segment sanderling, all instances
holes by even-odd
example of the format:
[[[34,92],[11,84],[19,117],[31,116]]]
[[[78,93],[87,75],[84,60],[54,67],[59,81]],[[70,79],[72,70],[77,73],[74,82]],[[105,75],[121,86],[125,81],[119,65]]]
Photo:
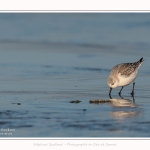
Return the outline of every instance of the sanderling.
[[[113,68],[110,73],[110,75],[107,81],[107,83],[110,88],[109,95],[111,94],[112,88],[116,88],[116,87],[120,86],[122,87],[119,93],[117,94],[121,95],[121,92],[124,86],[128,85],[133,82],[133,88],[131,94],[133,97],[134,95],[134,87],[135,83],[134,81],[136,78],[138,73],[138,69],[139,69],[143,61],[144,61],[142,57],[140,60],[134,63],[125,63],[119,64],[113,67]]]

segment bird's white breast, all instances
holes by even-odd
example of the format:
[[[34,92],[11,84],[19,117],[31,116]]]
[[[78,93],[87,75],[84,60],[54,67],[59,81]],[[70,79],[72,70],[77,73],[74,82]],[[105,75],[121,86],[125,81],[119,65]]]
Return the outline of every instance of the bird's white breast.
[[[134,81],[137,76],[138,72],[138,70],[137,70],[129,76],[128,77],[124,76],[119,73],[118,75],[119,83],[118,81],[118,86],[125,86],[129,84]]]

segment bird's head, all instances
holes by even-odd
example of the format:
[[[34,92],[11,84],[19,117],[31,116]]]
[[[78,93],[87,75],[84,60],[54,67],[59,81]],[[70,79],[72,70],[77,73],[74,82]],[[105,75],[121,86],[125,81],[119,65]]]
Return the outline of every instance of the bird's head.
[[[113,79],[110,77],[109,77],[107,81],[108,86],[112,88],[116,88],[118,84],[118,81]]]

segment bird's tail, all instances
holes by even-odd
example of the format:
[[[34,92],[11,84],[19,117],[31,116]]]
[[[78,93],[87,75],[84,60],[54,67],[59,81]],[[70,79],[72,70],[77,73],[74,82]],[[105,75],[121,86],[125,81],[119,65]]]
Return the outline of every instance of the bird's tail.
[[[136,65],[138,65],[142,64],[143,60],[144,61],[143,57],[138,61],[137,60]]]

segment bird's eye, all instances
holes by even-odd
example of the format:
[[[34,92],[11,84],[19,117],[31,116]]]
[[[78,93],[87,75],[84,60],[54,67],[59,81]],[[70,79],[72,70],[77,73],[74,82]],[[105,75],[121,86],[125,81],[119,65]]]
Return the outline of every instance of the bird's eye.
[[[114,85],[114,83],[111,84]]]

